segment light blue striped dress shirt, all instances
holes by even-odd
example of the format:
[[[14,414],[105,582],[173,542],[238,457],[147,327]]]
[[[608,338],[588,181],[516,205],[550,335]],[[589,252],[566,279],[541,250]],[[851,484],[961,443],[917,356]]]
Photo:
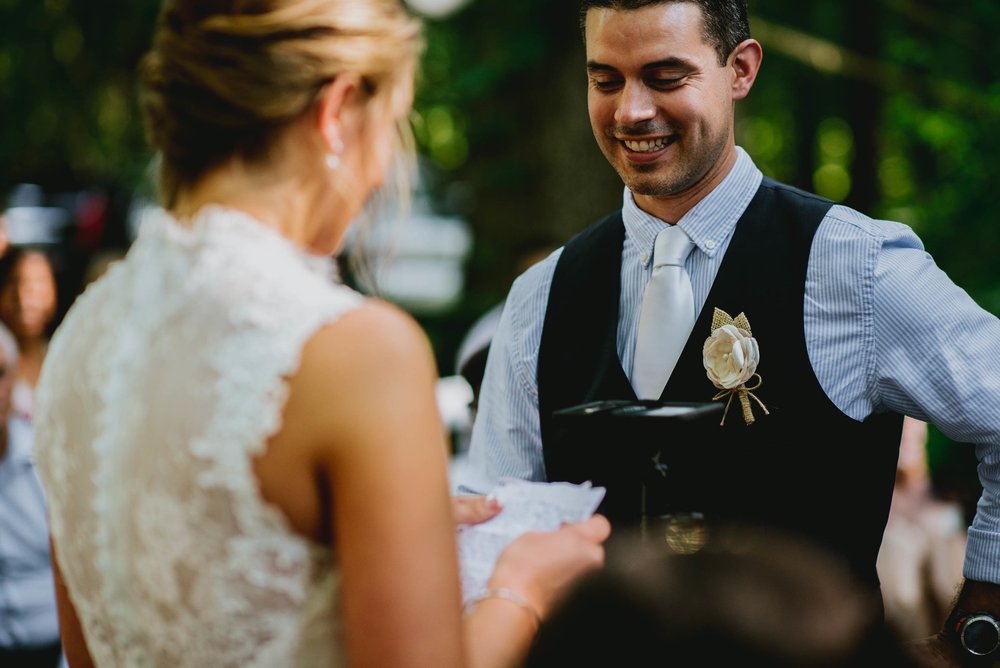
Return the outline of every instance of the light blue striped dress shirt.
[[[807,348],[817,379],[832,402],[847,416],[860,421],[876,412],[893,411],[929,421],[956,442],[975,444],[984,491],[969,533],[964,573],[967,578],[1000,583],[1000,320],[982,309],[937,266],[911,228],[902,224],[872,219],[845,206],[834,206],[818,228],[810,255],[805,289],[804,324]],[[455,488],[467,491],[488,491],[501,477],[546,480],[540,433],[536,375],[537,359],[549,290],[560,250],[519,276],[513,285],[491,347],[466,465],[456,475]],[[697,245],[685,263],[692,280],[696,309],[702,309],[738,221],[757,190],[763,175],[739,147],[737,161],[723,182],[677,222]],[[640,210],[626,188],[623,207],[625,241],[623,246],[617,349],[624,370],[631,372],[641,299],[649,273],[654,240],[664,223]],[[808,447],[809,433],[803,433],[803,447]]]
[[[34,435],[31,423],[19,416],[8,419],[8,449],[0,459],[0,649],[23,649],[45,646],[60,641],[53,576],[51,564],[45,498],[32,458]]]

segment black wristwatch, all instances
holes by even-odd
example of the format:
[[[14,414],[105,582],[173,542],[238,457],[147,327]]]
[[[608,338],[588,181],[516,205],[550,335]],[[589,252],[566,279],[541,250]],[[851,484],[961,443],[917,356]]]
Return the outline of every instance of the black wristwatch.
[[[1000,658],[1000,622],[988,612],[969,612],[956,609],[949,618],[947,625],[947,630],[957,641],[963,655],[975,665],[986,664]]]

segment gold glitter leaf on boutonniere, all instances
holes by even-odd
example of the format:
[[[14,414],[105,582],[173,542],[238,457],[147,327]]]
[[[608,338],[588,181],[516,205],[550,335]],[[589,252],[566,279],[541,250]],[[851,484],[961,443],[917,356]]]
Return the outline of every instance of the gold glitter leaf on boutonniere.
[[[733,397],[739,397],[745,423],[750,426],[755,420],[750,399],[754,400],[767,416],[769,412],[764,404],[753,392],[762,386],[762,379],[756,372],[760,357],[758,344],[752,335],[750,324],[744,313],[740,313],[735,319],[723,310],[714,308],[712,332],[703,345],[703,363],[710,381],[721,391],[714,396],[713,401],[728,398],[720,426],[724,425]],[[747,387],[746,383],[755,378],[757,382],[751,387]]]

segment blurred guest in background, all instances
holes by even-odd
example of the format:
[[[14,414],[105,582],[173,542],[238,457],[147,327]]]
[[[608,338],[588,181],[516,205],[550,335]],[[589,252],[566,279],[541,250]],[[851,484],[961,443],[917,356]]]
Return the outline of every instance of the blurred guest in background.
[[[877,565],[885,604],[886,618],[905,637],[914,639],[931,635],[942,627],[962,580],[963,559],[967,537],[967,525],[962,506],[957,502],[940,498],[934,487],[927,460],[928,424],[907,416],[904,420],[894,493]]]
[[[25,417],[10,411],[12,387],[18,366],[18,352],[14,337],[4,328],[0,328],[0,414],[6,418],[0,421],[0,665],[4,668],[40,668],[56,666],[61,654],[58,623],[43,490],[35,470],[32,453],[33,441],[32,425]]]
[[[20,356],[20,361],[12,395],[12,411],[31,419],[34,409],[34,392],[48,345],[49,330],[57,311],[57,286],[52,265],[47,255],[39,250],[25,247],[13,246],[0,260],[0,319],[16,338]]]

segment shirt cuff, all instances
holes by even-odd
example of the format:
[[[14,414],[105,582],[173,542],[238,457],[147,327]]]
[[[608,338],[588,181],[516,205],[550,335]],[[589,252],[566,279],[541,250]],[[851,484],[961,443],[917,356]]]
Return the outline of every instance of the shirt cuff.
[[[966,579],[1000,584],[1000,534],[977,529],[969,528],[963,574]]]

